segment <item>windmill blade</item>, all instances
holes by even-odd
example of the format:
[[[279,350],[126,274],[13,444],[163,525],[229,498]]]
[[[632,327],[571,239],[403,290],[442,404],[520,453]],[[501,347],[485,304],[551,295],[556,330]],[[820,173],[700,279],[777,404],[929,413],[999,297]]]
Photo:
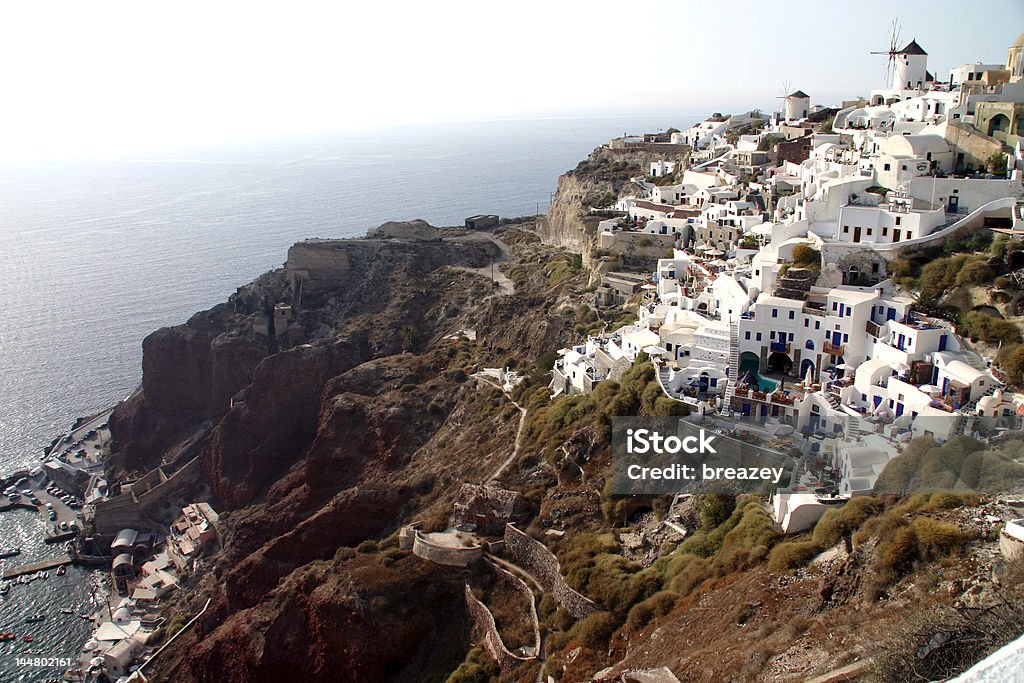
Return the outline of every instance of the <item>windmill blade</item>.
[[[781,94],[778,99],[787,99],[791,91],[791,82],[788,78],[782,82],[781,87]]]

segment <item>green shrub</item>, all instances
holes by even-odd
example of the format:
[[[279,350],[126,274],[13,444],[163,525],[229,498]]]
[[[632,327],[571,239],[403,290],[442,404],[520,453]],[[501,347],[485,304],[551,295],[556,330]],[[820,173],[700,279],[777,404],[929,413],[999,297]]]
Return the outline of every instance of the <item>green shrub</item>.
[[[804,566],[822,550],[816,542],[812,541],[792,541],[780,543],[771,550],[768,559],[767,569],[773,573],[780,574]]]
[[[959,551],[966,539],[964,535],[957,526],[925,517],[919,517],[913,521],[913,529],[917,539],[920,558],[926,560],[933,560],[949,557]]]
[[[468,652],[464,661],[448,677],[444,683],[488,683],[500,676],[500,670],[496,662],[485,652],[479,648],[473,648]]]
[[[630,630],[639,631],[653,620],[669,613],[675,607],[678,597],[676,593],[669,591],[660,591],[649,598],[633,606],[628,615],[626,625]]]
[[[878,557],[880,565],[883,571],[888,571],[899,573],[907,569],[918,556],[918,540],[914,529],[909,526],[901,526],[889,533],[881,534],[878,549]]]
[[[620,623],[615,619],[614,615],[606,611],[599,611],[578,622],[570,631],[570,636],[586,647],[593,649],[605,648]]]
[[[823,548],[834,546],[842,540],[850,537],[868,518],[877,514],[881,509],[881,504],[878,499],[867,496],[858,496],[850,500],[841,507],[828,510],[816,524],[812,536],[816,544]]]
[[[669,580],[668,585],[669,589],[681,596],[686,596],[702,584],[706,579],[710,578],[710,562],[705,558],[689,554],[682,554],[672,562],[666,572],[666,576]]]

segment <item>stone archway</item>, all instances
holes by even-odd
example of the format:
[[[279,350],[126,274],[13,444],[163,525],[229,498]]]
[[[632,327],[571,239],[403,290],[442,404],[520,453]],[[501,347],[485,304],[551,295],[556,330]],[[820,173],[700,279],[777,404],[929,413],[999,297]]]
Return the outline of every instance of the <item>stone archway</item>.
[[[987,134],[994,137],[996,133],[1001,132],[1005,134],[1010,128],[1010,121],[1008,117],[1000,113],[990,119],[988,127]]]

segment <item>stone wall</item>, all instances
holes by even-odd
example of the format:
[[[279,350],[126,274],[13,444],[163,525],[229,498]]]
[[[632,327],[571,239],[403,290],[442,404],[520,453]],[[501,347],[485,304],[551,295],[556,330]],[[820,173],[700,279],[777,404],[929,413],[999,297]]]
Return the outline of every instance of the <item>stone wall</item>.
[[[597,607],[592,601],[568,586],[561,574],[560,566],[556,556],[545,546],[510,524],[505,527],[504,539],[507,556],[534,576],[546,591],[551,592],[558,604],[578,620],[597,611]]]
[[[484,648],[498,664],[499,668],[503,671],[509,671],[525,661],[533,661],[536,657],[521,657],[514,654],[506,648],[497,629],[493,616],[487,607],[475,597],[467,583],[464,588],[464,592],[467,609],[472,629],[472,641]]]
[[[431,542],[420,531],[414,531],[413,553],[417,556],[445,566],[465,567],[483,557],[483,547],[479,545],[464,547],[447,546]]]

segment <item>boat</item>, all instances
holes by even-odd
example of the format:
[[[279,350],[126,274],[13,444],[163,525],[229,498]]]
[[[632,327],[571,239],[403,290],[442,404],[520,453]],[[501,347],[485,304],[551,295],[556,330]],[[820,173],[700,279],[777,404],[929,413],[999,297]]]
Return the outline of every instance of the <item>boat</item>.
[[[66,574],[67,570],[67,569],[66,565],[61,565],[58,569],[56,573],[58,576],[62,576]]]
[[[63,615],[64,614],[70,615],[75,613],[72,609],[68,608],[60,608],[59,612],[60,611]]]
[[[0,632],[0,642],[12,640],[16,638],[16,634],[12,632]]]
[[[48,578],[48,571],[43,571],[41,577],[44,581],[45,580]]]
[[[23,641],[26,642],[33,642],[34,638],[29,635],[27,635],[23,637]]]
[[[37,623],[45,620],[45,615],[41,614],[36,614],[32,615],[27,615],[25,618],[25,623]]]
[[[3,559],[16,556],[21,553],[21,548],[9,548],[7,549],[0,549],[0,559]]]
[[[92,616],[84,613],[78,613],[78,616],[83,619],[90,620],[92,620]]]

